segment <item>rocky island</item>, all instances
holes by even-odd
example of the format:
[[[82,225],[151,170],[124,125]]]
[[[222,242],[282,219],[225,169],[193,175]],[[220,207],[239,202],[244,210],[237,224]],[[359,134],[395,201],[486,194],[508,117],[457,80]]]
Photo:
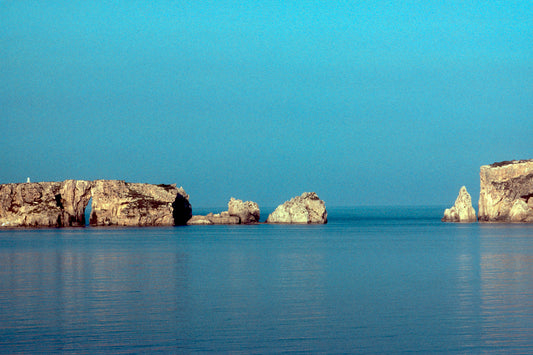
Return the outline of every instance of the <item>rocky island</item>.
[[[257,203],[250,201],[242,202],[244,201],[232,197],[228,203],[228,210],[217,214],[210,213],[206,215],[195,215],[186,223],[189,225],[201,225],[224,224],[247,224],[258,223],[260,218],[260,210]]]
[[[327,213],[324,201],[319,198],[315,192],[306,192],[299,196],[295,197],[279,206],[268,217],[266,222],[269,223],[297,224],[323,224],[327,223]]]
[[[478,222],[528,223],[533,223],[533,159],[529,160],[517,160],[498,162],[480,167],[480,193],[478,205]],[[475,212],[471,204],[471,199],[464,186],[463,186],[453,207],[445,210],[443,222],[475,222]]]
[[[481,222],[512,222],[533,223],[533,160],[512,160],[481,166],[480,171],[480,191],[478,220]]]
[[[445,210],[444,215],[442,219],[443,222],[453,222],[470,223],[476,221],[476,216],[475,211],[472,205],[471,197],[467,190],[465,186],[462,186],[459,193],[454,205],[450,208]]]
[[[0,228],[81,227],[86,226],[85,211],[91,202],[91,211],[89,221],[89,226],[162,226],[185,225],[236,224],[257,224],[260,219],[260,210],[257,203],[250,201],[243,201],[232,197],[228,203],[228,210],[217,214],[210,213],[203,216],[197,215],[193,216],[188,194],[176,185],[137,183],[132,183],[119,180],[66,180],[61,182],[13,183],[0,185]],[[267,219],[267,223],[327,223],[327,213],[324,202],[312,191],[294,198],[279,206]]]
[[[16,183],[0,185],[0,227],[8,228],[17,227],[68,227],[85,226],[85,210],[92,197],[92,208],[89,225],[100,226],[150,226],[181,225],[185,224],[191,216],[191,207],[189,203],[189,197],[182,188],[178,188],[174,185],[158,185],[135,183],[129,183],[119,180],[98,180],[94,181],[76,180],[67,180],[60,182]]]

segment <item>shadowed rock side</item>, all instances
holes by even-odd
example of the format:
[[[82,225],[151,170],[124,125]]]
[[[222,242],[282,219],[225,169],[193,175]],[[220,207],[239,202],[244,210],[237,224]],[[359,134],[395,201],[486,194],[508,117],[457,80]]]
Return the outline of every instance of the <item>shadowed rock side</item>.
[[[243,202],[242,200],[235,199],[232,197],[228,204],[228,210],[217,214],[210,213],[206,215],[195,215],[186,223],[189,225],[201,225],[224,224],[245,224],[258,223],[260,216],[260,210],[257,203],[250,201]]]
[[[157,185],[138,183],[128,183],[116,180],[96,180],[92,189],[93,200],[90,221],[90,225],[103,226],[115,225],[120,226],[168,226],[178,224],[185,224],[191,215],[191,208],[188,201],[189,197],[182,188],[178,188],[174,185]]]
[[[49,182],[6,184],[0,185],[0,227],[54,227],[85,226],[85,221],[84,211],[91,196],[92,182],[80,180],[68,180],[61,182]]]
[[[324,201],[320,200],[316,193],[312,192],[306,192],[299,196],[295,197],[292,199],[277,207],[276,210],[269,215],[266,222],[271,223],[298,224],[323,224],[327,223],[327,213]]]
[[[508,161],[482,166],[480,169],[480,192],[478,218],[479,222],[518,222],[533,223],[533,160]]]
[[[461,188],[458,196],[453,207],[445,210],[444,215],[442,219],[443,222],[457,222],[468,223],[475,222],[476,218],[475,211],[472,205],[471,195],[467,191],[465,186],[461,187]]]

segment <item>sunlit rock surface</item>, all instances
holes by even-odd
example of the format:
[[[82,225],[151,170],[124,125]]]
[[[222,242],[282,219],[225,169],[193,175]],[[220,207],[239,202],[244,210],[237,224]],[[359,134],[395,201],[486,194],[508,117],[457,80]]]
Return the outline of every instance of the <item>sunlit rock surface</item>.
[[[202,215],[195,215],[186,223],[189,225],[202,225],[225,224],[240,224],[240,218],[237,216],[232,216],[226,211],[216,214],[210,213],[204,216]]]
[[[475,222],[476,218],[475,211],[472,205],[472,199],[465,186],[462,186],[460,190],[457,198],[454,205],[450,208],[445,210],[444,215],[441,221],[448,222],[457,222],[468,223]]]
[[[90,220],[90,225],[103,226],[113,225],[124,226],[167,226],[177,224],[185,224],[191,216],[191,208],[188,201],[189,197],[182,188],[178,188],[174,185],[156,185],[140,183],[129,183],[117,180],[96,180],[92,189],[92,209]],[[176,213],[179,209],[180,213]]]
[[[92,182],[80,180],[68,180],[61,182],[14,183],[0,185],[0,227],[51,227],[84,226],[85,222],[84,210],[91,196],[91,190]]]
[[[259,223],[260,211],[257,203],[250,201],[243,202],[243,201],[232,197],[228,203],[228,210],[217,214],[210,213],[206,215],[195,215],[186,223],[189,225],[201,225],[224,224],[244,224]]]
[[[260,216],[260,210],[257,203],[251,201],[247,201],[243,202],[242,200],[236,199],[232,197],[228,204],[228,212],[230,216],[235,216],[239,217],[241,225],[242,224],[256,223],[259,222]]]
[[[513,160],[487,165],[480,167],[480,192],[478,218],[479,222],[514,222],[533,223],[533,160]]]
[[[299,196],[295,197],[279,206],[268,217],[266,223],[305,224],[322,224],[327,223],[327,212],[324,201],[320,200],[315,192],[306,192]]]
[[[85,226],[85,210],[92,196],[91,225],[104,226],[114,225],[125,226],[158,226],[180,224],[185,224],[191,216],[191,209],[188,196],[182,188],[178,188],[174,185],[157,185],[134,183],[128,183],[117,180],[98,180],[94,181],[76,180],[68,180],[61,182],[17,183],[0,185],[0,227],[58,227]]]

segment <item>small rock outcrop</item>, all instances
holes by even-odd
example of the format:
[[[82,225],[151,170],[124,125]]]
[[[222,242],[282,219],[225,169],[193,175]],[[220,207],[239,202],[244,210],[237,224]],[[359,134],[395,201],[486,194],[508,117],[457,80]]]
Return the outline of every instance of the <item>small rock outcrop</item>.
[[[186,223],[189,225],[201,225],[224,224],[250,224],[259,222],[260,214],[260,210],[257,203],[250,201],[243,202],[243,201],[232,197],[228,203],[228,210],[217,214],[210,213],[206,215],[195,215]]]
[[[195,215],[186,223],[189,225],[202,225],[225,224],[240,224],[240,218],[236,216],[232,216],[226,211],[219,214],[210,213],[204,216],[202,215]]]
[[[457,198],[454,205],[450,208],[445,210],[444,215],[442,219],[443,222],[455,222],[470,223],[476,221],[476,216],[475,211],[472,205],[471,197],[467,190],[465,186],[462,186],[460,190]]]
[[[480,190],[478,220],[481,222],[512,222],[533,223],[533,160],[516,160],[512,161],[506,161],[480,167]]]
[[[235,216],[239,217],[241,224],[246,224],[255,223],[259,222],[260,216],[260,210],[257,203],[250,201],[243,202],[242,200],[236,199],[232,197],[228,204],[228,212],[230,216]]]
[[[141,183],[129,183],[117,180],[96,180],[92,189],[92,210],[89,224],[97,226],[108,226],[112,225],[123,226],[165,226],[185,224],[191,216],[191,208],[188,201],[189,197],[182,188],[178,188],[174,185],[156,185]]]
[[[327,213],[324,201],[320,200],[315,192],[306,192],[299,196],[295,197],[279,206],[268,217],[266,223],[299,224],[323,224],[327,223]]]
[[[56,227],[85,226],[84,210],[91,196],[92,182],[80,180],[67,180],[62,182],[15,183],[0,185],[0,227]]]

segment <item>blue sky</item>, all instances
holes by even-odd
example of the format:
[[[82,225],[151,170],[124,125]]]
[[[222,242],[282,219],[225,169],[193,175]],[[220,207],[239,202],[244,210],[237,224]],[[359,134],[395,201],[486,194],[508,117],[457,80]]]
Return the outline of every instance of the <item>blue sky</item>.
[[[258,202],[260,206],[274,206],[306,191],[315,191],[329,205],[452,205],[462,184],[467,186],[477,207],[480,166],[503,160],[533,158],[533,1],[153,1],[16,1],[0,1],[0,114],[2,137],[0,144],[0,183],[35,181],[100,178],[153,183],[178,183],[189,193],[193,207],[224,206],[231,196]]]

